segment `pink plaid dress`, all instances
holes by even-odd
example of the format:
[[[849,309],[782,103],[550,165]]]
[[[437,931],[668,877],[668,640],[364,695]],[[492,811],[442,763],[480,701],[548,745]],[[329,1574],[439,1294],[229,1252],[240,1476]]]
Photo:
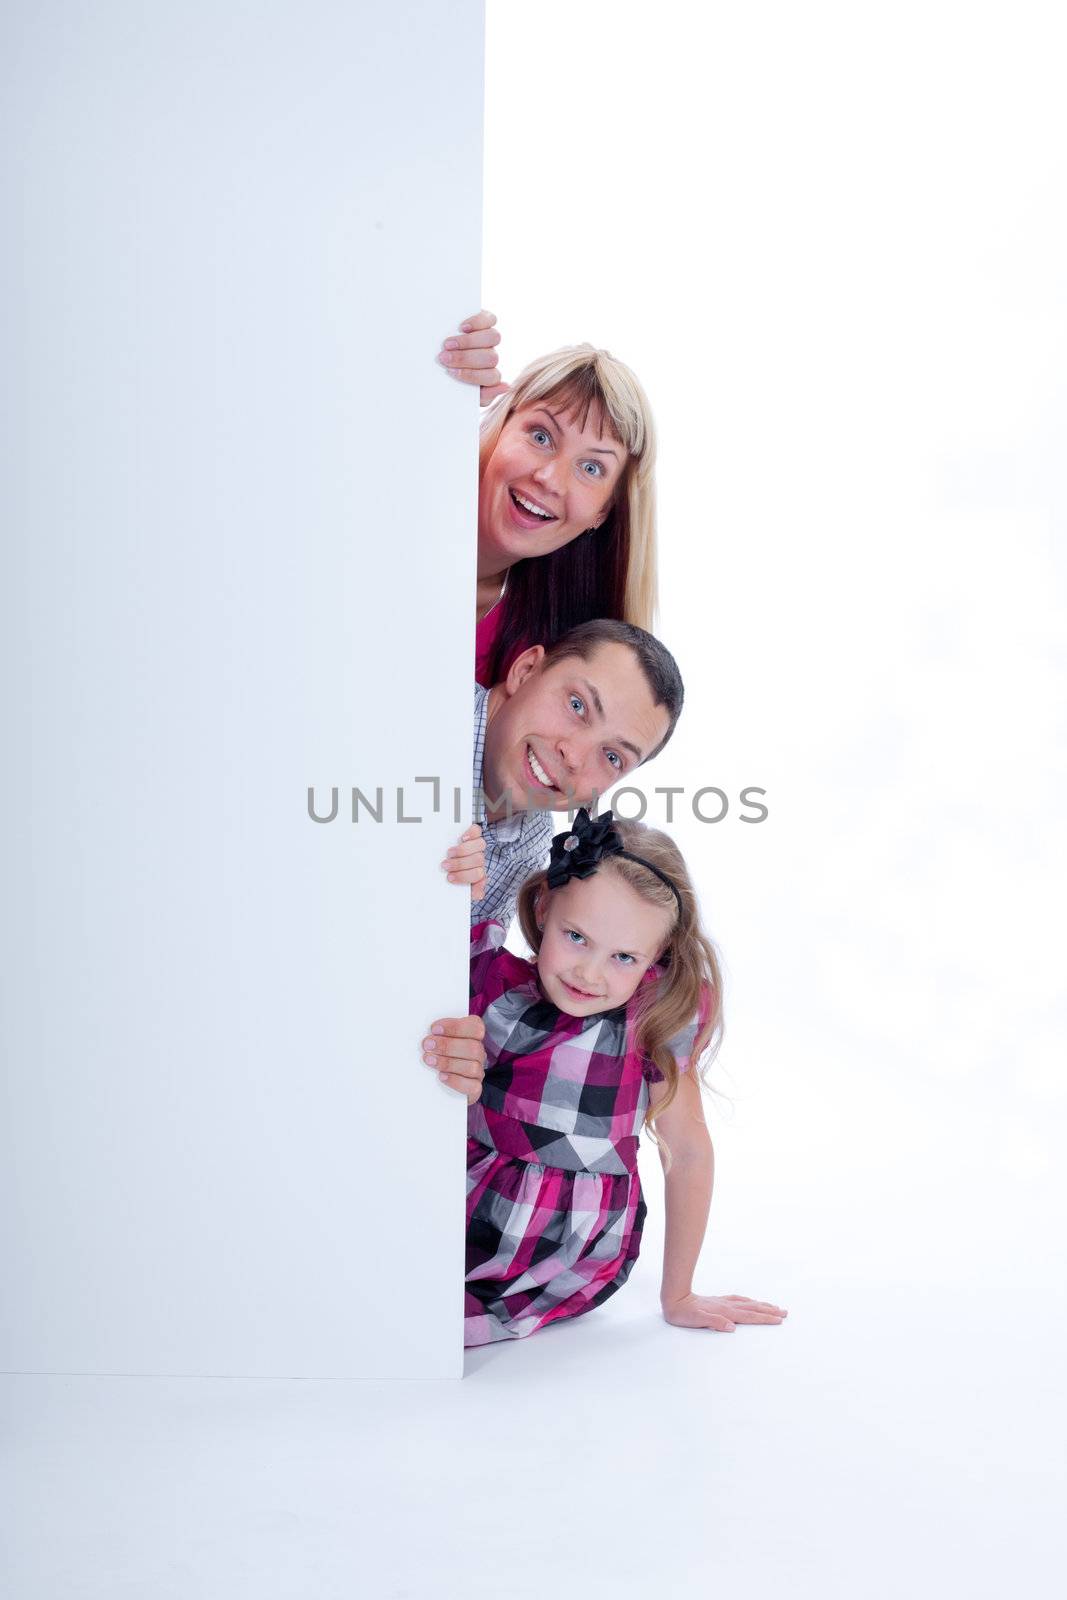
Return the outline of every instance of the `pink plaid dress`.
[[[471,930],[471,1013],[484,1018],[487,1061],[482,1096],[468,1111],[465,1346],[527,1336],[552,1321],[581,1314],[602,1304],[624,1284],[637,1257],[646,1213],[637,1166],[639,1134],[648,1102],[648,1083],[663,1078],[653,1063],[633,1050],[627,1006],[581,1019],[562,1012],[543,994],[535,965],[503,948],[504,927],[490,920]],[[698,1023],[670,1043],[683,1069]]]

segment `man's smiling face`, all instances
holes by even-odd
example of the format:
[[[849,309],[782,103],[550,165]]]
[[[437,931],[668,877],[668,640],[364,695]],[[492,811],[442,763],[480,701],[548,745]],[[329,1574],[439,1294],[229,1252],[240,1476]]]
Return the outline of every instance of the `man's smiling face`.
[[[505,815],[509,797],[512,811],[539,808],[559,810],[588,805],[635,768],[665,739],[671,720],[666,706],[655,704],[647,679],[631,647],[613,641],[598,644],[587,659],[572,655],[545,666],[543,646],[532,647],[517,658],[504,682],[490,690],[482,782],[490,820]]]

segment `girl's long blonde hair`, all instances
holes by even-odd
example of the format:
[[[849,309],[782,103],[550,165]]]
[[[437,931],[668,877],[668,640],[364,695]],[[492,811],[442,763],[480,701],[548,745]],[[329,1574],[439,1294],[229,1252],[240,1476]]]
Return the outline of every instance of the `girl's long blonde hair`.
[[[507,573],[500,630],[489,669],[490,683],[502,678],[504,662],[516,647],[539,643],[548,646],[577,624],[599,617],[626,621],[653,632],[657,602],[655,474],[656,442],[654,422],[647,398],[634,373],[607,351],[583,344],[561,348],[528,364],[508,391],[486,411],[481,430],[479,467],[484,468],[510,415],[539,402],[555,401],[572,413],[582,429],[592,411],[602,432],[611,432],[627,454],[606,521],[547,555],[515,562]]]
[[[635,1048],[660,1068],[667,1090],[655,1111],[650,1103],[643,1122],[669,1170],[670,1152],[665,1140],[655,1132],[654,1121],[672,1103],[678,1091],[680,1071],[668,1043],[700,1017],[689,1058],[689,1068],[704,1083],[722,1041],[722,974],[716,949],[702,929],[696,894],[682,854],[668,834],[634,820],[616,819],[614,823],[626,851],[644,858],[668,876],[678,889],[681,911],[670,888],[639,863],[618,855],[604,857],[596,871],[614,871],[645,900],[674,915],[659,965],[664,969],[658,981],[641,982],[636,993]],[[548,876],[544,868],[525,879],[518,896],[517,912],[522,932],[536,956],[542,942],[536,915],[538,896]]]

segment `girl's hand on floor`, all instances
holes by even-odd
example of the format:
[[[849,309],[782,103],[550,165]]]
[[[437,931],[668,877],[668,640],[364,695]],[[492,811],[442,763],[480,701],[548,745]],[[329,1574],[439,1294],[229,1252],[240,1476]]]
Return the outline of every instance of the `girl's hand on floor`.
[[[446,870],[449,883],[470,884],[472,903],[484,897],[486,883],[485,860],[485,843],[479,825],[474,824],[462,834],[458,843],[448,849],[445,860],[440,865]]]
[[[722,1331],[734,1331],[736,1323],[750,1323],[779,1324],[788,1314],[787,1310],[771,1303],[754,1300],[744,1296],[732,1295],[709,1297],[692,1293],[663,1306],[663,1315],[668,1322],[677,1326]]]
[[[486,1058],[482,1042],[484,1035],[484,1024],[480,1017],[467,1016],[460,1018],[443,1018],[434,1022],[422,1044],[424,1062],[436,1070],[442,1082],[466,1096],[468,1104],[476,1103],[481,1093]]]
[[[496,316],[483,310],[463,322],[459,332],[446,337],[437,359],[454,377],[467,384],[477,384],[480,388],[480,404],[485,406],[509,389],[509,385],[501,381],[496,348],[500,341],[500,335],[495,330]]]

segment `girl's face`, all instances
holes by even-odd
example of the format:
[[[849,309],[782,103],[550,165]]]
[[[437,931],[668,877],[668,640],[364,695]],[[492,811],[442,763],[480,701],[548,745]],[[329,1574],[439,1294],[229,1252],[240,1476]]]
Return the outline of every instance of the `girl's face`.
[[[579,428],[573,416],[565,415],[564,402],[550,397],[547,401],[519,409],[509,416],[482,471],[479,496],[479,553],[482,565],[487,561],[509,565],[517,560],[549,554],[605,520],[625,466],[627,453],[614,435],[598,433],[600,417],[591,407],[584,428]]]
[[[604,867],[585,880],[571,880],[555,891],[542,886],[537,904],[537,916],[543,939],[535,962],[545,995],[562,1011],[573,1016],[589,1016],[622,1005],[634,994],[646,971],[657,962],[667,943],[672,914],[642,898],[618,873]]]

